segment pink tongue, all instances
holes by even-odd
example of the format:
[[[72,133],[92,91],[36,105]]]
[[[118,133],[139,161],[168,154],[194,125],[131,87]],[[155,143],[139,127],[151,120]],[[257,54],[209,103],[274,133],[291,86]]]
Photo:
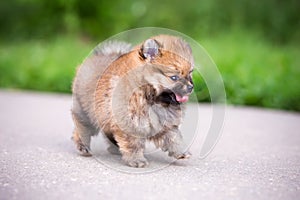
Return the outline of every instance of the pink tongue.
[[[177,101],[181,103],[187,102],[189,98],[188,96],[184,96],[182,97],[176,94],[175,93],[176,99]]]

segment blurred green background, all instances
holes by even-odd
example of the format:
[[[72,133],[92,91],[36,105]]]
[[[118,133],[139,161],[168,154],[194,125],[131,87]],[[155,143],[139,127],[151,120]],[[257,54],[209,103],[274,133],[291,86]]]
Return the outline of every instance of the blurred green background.
[[[208,52],[216,63],[223,77],[227,95],[227,102],[231,104],[250,105],[300,111],[300,13],[300,0],[264,0],[260,1],[246,0],[208,0],[186,1],[178,0],[168,1],[154,0],[150,1],[140,0],[115,0],[111,1],[97,0],[10,0],[0,2],[0,44],[0,88],[13,88],[70,93],[76,66],[80,64],[92,49],[101,41],[115,34],[125,30],[139,27],[152,26],[168,28],[179,31],[197,40]],[[210,101],[206,86],[199,77],[195,77],[197,81],[196,92],[200,101]]]

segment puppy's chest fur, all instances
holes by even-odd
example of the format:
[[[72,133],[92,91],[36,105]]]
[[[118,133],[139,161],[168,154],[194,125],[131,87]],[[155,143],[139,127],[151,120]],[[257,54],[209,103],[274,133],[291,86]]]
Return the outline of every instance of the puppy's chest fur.
[[[134,92],[130,98],[128,106],[128,113],[130,122],[133,126],[131,130],[135,130],[135,134],[142,135],[146,137],[151,137],[171,129],[176,128],[181,124],[182,114],[184,109],[181,105],[161,102],[157,95],[157,93],[153,86],[149,84],[144,85]]]

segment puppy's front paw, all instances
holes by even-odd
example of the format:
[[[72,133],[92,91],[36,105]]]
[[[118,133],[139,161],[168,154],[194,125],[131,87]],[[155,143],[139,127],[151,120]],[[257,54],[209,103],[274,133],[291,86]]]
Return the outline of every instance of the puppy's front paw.
[[[141,168],[145,167],[149,164],[147,160],[144,158],[135,158],[137,159],[132,159],[126,160],[127,165],[131,166],[132,167]]]
[[[189,159],[190,158],[192,154],[188,151],[184,153],[173,152],[169,152],[169,156],[173,157],[177,159]]]

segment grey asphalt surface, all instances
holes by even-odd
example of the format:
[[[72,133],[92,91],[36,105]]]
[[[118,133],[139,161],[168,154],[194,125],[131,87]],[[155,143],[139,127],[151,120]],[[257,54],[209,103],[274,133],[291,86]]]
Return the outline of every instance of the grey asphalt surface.
[[[72,133],[73,125],[70,114],[71,102],[71,96],[67,95],[33,93],[29,92],[16,92],[0,90],[0,199],[164,199],[291,199],[300,199],[300,114],[298,113],[261,109],[236,107],[228,106],[222,135],[214,150],[204,159],[197,158],[197,152],[191,152],[195,155],[188,161],[177,161],[169,165],[165,154],[158,154],[146,156],[150,162],[149,170],[158,166],[167,166],[151,172],[131,173],[124,173],[128,168],[122,164],[119,156],[107,154],[106,147],[100,135],[94,138],[92,145],[95,156],[86,158],[79,156],[70,138]],[[210,105],[200,105],[200,121],[204,122],[203,127],[210,127],[208,118]],[[188,109],[193,110],[196,105],[189,105]]]

